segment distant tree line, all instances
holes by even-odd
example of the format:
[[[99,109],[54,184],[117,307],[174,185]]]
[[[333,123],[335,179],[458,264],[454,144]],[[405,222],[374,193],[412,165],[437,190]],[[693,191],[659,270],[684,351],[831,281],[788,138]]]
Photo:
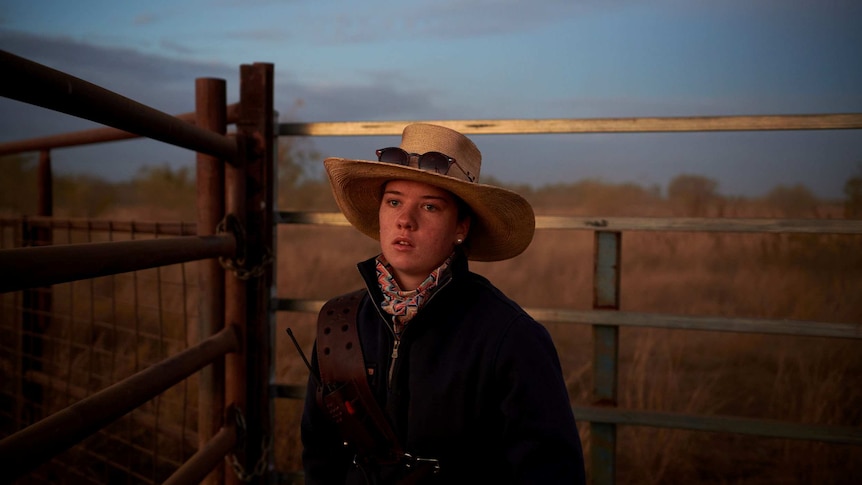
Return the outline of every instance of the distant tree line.
[[[664,194],[658,185],[644,187],[635,183],[613,184],[591,179],[533,187],[529,185],[512,185],[487,177],[481,183],[504,186],[523,194],[539,212],[550,214],[637,216],[740,217],[754,215],[772,217],[832,217],[834,212],[822,213],[823,205],[841,205],[839,217],[862,218],[862,163],[857,174],[845,181],[843,201],[822,201],[802,184],[791,186],[777,185],[761,198],[728,197],[721,194],[716,180],[696,174],[680,174],[671,180]],[[102,218],[119,209],[147,209],[156,215],[184,220],[195,220],[195,174],[187,167],[175,168],[165,164],[142,167],[130,181],[109,182],[96,175],[54,174],[54,196],[55,216]],[[321,177],[319,168],[321,156],[306,138],[280,139],[278,158],[278,207],[283,210],[337,211],[327,180]],[[0,214],[34,214],[36,210],[36,165],[33,156],[16,155],[0,158]]]
[[[196,217],[195,194],[196,189],[194,175],[187,167],[173,168],[166,164],[142,167],[130,181],[110,182],[96,175],[84,174],[53,174],[53,197],[56,216],[81,217],[93,218],[105,215],[108,211],[120,207],[129,208],[150,207],[184,220],[192,220]],[[31,157],[21,156],[0,158],[0,170],[3,175],[0,179],[0,214],[18,214],[31,215],[37,212],[37,184],[36,163]]]

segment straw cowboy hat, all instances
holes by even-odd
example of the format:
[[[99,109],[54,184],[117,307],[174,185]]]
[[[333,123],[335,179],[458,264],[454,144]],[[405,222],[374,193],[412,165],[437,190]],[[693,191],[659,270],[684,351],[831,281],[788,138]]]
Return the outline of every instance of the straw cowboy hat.
[[[471,227],[464,247],[469,259],[477,261],[496,261],[511,258],[523,252],[531,242],[535,228],[535,217],[531,206],[523,197],[511,191],[497,187],[478,183],[481,164],[481,153],[469,138],[456,131],[440,126],[416,123],[405,126],[400,147],[378,150],[378,156],[385,162],[336,158],[327,158],[324,162],[336,202],[349,222],[361,232],[375,239],[379,239],[379,225],[378,214],[383,185],[390,180],[404,180],[421,182],[449,191],[465,202],[472,211]]]

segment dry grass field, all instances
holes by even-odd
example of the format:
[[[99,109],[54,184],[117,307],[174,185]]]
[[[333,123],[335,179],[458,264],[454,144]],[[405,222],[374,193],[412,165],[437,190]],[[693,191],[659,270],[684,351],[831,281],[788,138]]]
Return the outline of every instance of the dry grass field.
[[[622,329],[620,333],[620,407],[682,413],[768,418],[806,423],[862,426],[862,341],[768,335],[655,329]],[[631,232],[623,234],[621,310],[633,312],[862,323],[862,238],[850,236]],[[851,483],[862,481],[862,448],[822,443],[639,427],[620,427],[618,434],[618,478],[621,483]],[[592,233],[588,231],[546,231],[539,231],[531,247],[521,256],[506,262],[473,264],[471,269],[485,275],[524,307],[590,308],[592,295]],[[296,226],[279,229],[278,292],[282,297],[323,299],[361,286],[354,263],[377,252],[375,243],[352,229]],[[560,354],[573,403],[590,404],[591,374],[591,330],[584,324],[548,324]],[[300,384],[307,375],[284,333],[284,327],[292,326],[307,352],[312,346],[314,319],[311,315],[285,314],[278,318],[276,374],[281,383]],[[282,469],[297,469],[299,403],[281,401],[277,407],[277,461]],[[585,444],[589,435],[589,424],[580,425]]]
[[[825,425],[862,426],[862,340],[853,340],[641,328],[620,330],[619,406],[627,408],[683,413],[764,418]],[[622,239],[621,310],[629,312],[862,323],[862,236],[639,232],[625,232]],[[89,393],[120,377],[178,351],[187,337],[182,326],[196,320],[195,264],[140,273],[134,280],[124,276],[55,288],[55,311],[78,315],[56,329],[55,342],[81,341],[77,353],[56,353],[57,374],[67,373],[66,385]],[[862,447],[736,435],[639,427],[618,428],[617,478],[620,483],[862,483]],[[471,265],[524,307],[582,309],[591,308],[593,234],[583,230],[542,230],[525,253],[509,261]],[[325,299],[362,286],[354,264],[377,253],[377,244],[351,228],[296,226],[280,226],[278,232],[276,277],[279,297]],[[755,200],[715,198],[691,208],[692,201],[672,201],[634,187],[610,187],[586,183],[577,194],[550,190],[527,194],[539,214],[562,214],[589,217],[698,215],[708,217],[841,217],[841,207],[823,203],[801,209]],[[592,334],[587,324],[547,324],[556,344],[573,404],[590,404],[592,382]],[[290,326],[307,353],[311,350],[316,315],[283,312],[277,318],[275,372],[277,383],[303,384],[308,374],[283,329]],[[295,400],[277,400],[274,453],[279,471],[300,469],[298,426],[302,403]],[[133,424],[124,424],[123,434],[147,419],[194,427],[196,411],[194,380],[141,410]],[[194,217],[187,204],[182,211],[128,206],[100,213],[97,217],[118,220],[188,220]],[[143,340],[135,341],[109,328],[117,320],[135,320]],[[189,449],[180,435],[178,449],[162,443],[162,454],[188,455]],[[589,443],[589,424],[579,423],[583,441]],[[331,201],[325,202],[312,210],[332,210]],[[147,291],[154,279],[163,291]],[[94,341],[97,352],[81,351]],[[91,380],[94,373],[104,377],[99,383]],[[177,344],[157,344],[166,337]],[[174,288],[188,286],[185,296]]]

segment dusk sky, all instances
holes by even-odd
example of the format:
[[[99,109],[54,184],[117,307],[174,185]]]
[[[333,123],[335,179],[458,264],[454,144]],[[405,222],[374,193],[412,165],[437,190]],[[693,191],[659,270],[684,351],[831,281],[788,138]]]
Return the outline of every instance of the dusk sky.
[[[840,113],[862,113],[862,2],[854,0],[656,0],[652,1],[546,0],[446,0],[341,2],[334,0],[151,0],[143,3],[108,0],[7,0],[0,4],[0,48],[81,78],[171,114],[194,111],[194,78],[217,77],[228,80],[228,102],[237,102],[239,64],[267,62],[275,64],[276,106],[282,121],[587,118]],[[841,198],[845,180],[862,174],[862,130],[837,131],[652,134],[494,135],[472,136],[484,155],[482,173],[506,182],[539,185],[588,179],[663,187],[681,172],[714,178],[725,195],[759,196],[778,185],[803,184],[821,197]],[[54,169],[63,172],[86,172],[117,180],[132,177],[143,164],[193,167],[194,154],[147,140],[54,150]],[[99,125],[0,97],[0,142],[53,134]],[[376,138],[312,138],[313,147],[326,156],[371,158],[376,147],[398,143],[397,137]]]

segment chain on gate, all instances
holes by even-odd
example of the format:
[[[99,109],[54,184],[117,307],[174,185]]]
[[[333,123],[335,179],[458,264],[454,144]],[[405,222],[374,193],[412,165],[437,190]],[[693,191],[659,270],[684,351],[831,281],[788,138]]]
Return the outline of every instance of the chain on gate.
[[[254,466],[250,471],[246,471],[234,452],[225,457],[236,475],[242,482],[246,483],[250,482],[256,477],[263,476],[266,471],[268,463],[269,455],[272,449],[273,439],[271,434],[262,438],[261,443],[261,453],[257,461]],[[235,409],[234,413],[238,434],[238,436],[246,437],[246,424],[243,413],[240,409]],[[238,441],[245,442],[244,438]]]
[[[216,234],[230,233],[234,235],[236,242],[236,256],[231,258],[223,257],[219,257],[219,261],[223,268],[233,273],[239,280],[247,280],[259,277],[264,274],[266,267],[272,263],[273,259],[271,250],[268,246],[264,248],[264,253],[259,263],[253,267],[247,269],[246,264],[247,253],[246,232],[240,221],[232,214],[227,214],[218,224],[216,228]]]
[[[219,257],[219,261],[223,268],[232,272],[238,279],[245,280],[259,277],[266,271],[266,266],[272,263],[272,253],[270,247],[265,247],[263,256],[259,264],[251,268],[246,267],[247,246],[245,229],[237,218],[232,214],[227,214],[219,223],[216,228],[217,234],[232,233],[236,241],[236,256],[232,258]],[[261,443],[261,452],[257,461],[251,470],[247,471],[240,462],[235,453],[231,453],[224,457],[238,478],[245,483],[251,482],[255,477],[263,476],[266,470],[273,442],[273,435],[263,436]],[[235,409],[233,413],[235,417],[238,435],[242,437],[241,441],[245,447],[246,425],[244,415],[240,409]]]

